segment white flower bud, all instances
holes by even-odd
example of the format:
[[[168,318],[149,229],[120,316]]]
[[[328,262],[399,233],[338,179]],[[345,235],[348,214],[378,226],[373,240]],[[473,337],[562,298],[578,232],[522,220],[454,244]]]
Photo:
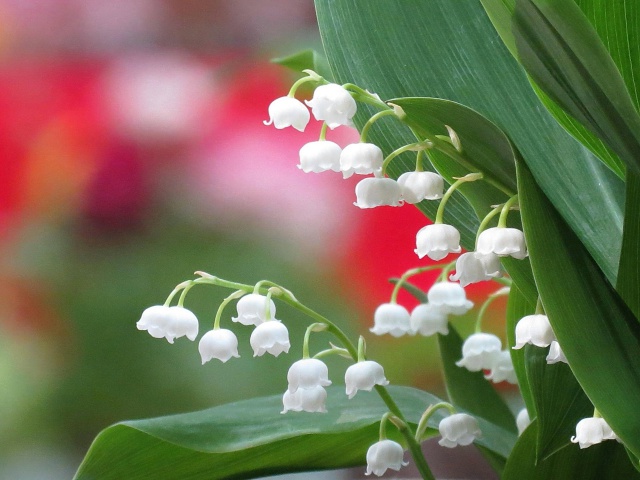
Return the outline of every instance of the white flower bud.
[[[516,423],[519,435],[521,435],[531,422],[527,409],[525,408],[521,409],[516,417]]]
[[[416,236],[416,244],[417,248],[413,251],[422,259],[425,255],[433,260],[438,261],[443,259],[450,253],[458,253],[461,251],[459,231],[454,226],[443,224],[432,224],[424,227],[419,230]]]
[[[414,171],[402,173],[397,181],[401,188],[403,198],[407,203],[412,204],[418,203],[425,199],[430,200],[435,200],[443,197],[444,185],[443,178],[436,173],[427,171],[419,172]]]
[[[517,377],[513,365],[510,352],[507,350],[503,350],[497,357],[489,374],[485,375],[486,380],[490,380],[494,383],[499,383],[505,381],[512,384],[517,384]]]
[[[383,162],[383,154],[381,149],[376,145],[369,143],[354,143],[346,146],[343,150],[340,157],[340,169],[343,173],[343,178],[348,178],[354,174],[376,174],[381,171]]]
[[[448,317],[447,313],[443,312],[440,307],[428,303],[417,305],[410,314],[410,323],[412,331],[420,334],[424,336],[430,336],[436,333],[446,335],[449,333],[448,326]]]
[[[309,388],[298,388],[293,394],[288,390],[286,390],[283,396],[283,414],[289,411],[294,411],[298,412],[302,411],[316,413],[325,413],[327,412],[325,404],[327,396],[326,390],[321,385]]]
[[[428,302],[438,308],[444,313],[456,315],[462,315],[468,312],[473,306],[473,302],[467,300],[465,291],[463,287],[456,283],[444,281],[445,282],[437,282],[428,290],[427,294]]]
[[[282,129],[291,126],[300,131],[304,131],[310,119],[310,115],[309,111],[302,102],[292,97],[284,96],[272,101],[268,109],[270,120],[262,122],[266,125],[270,125],[273,123],[276,129]]]
[[[336,172],[340,172],[340,158],[342,150],[336,143],[324,140],[307,143],[300,149],[299,154],[300,164],[297,166],[306,173],[312,172],[317,173],[331,170]]]
[[[384,386],[390,384],[385,377],[383,368],[379,363],[372,361],[361,361],[350,366],[345,373],[345,377],[346,393],[349,399],[354,397],[358,390],[371,391],[375,385],[380,385]]]
[[[378,442],[370,446],[366,455],[367,464],[366,475],[374,474],[377,476],[382,476],[388,468],[397,471],[403,466],[409,465],[403,461],[404,452],[402,447],[398,442],[386,439]]]
[[[532,344],[539,347],[547,347],[556,339],[547,316],[539,314],[525,316],[519,320],[515,329],[515,339],[516,343],[513,349],[520,349],[526,344]]]
[[[600,443],[605,440],[615,440],[617,437],[608,424],[603,418],[595,417],[591,417],[580,420],[576,426],[576,435],[571,438],[571,443],[578,443],[581,449]]]
[[[312,99],[305,103],[310,107],[315,118],[319,121],[325,121],[331,130],[341,125],[352,125],[351,119],[355,114],[357,110],[357,104],[349,92],[341,86],[336,84],[319,85],[315,90]]]
[[[267,297],[259,294],[251,294],[243,296],[238,302],[237,307],[238,317],[233,317],[232,322],[238,322],[244,325],[254,325],[256,326],[262,323],[266,320],[266,301]],[[270,318],[274,318],[276,313],[276,308],[274,303],[271,299],[269,304],[270,310]]]
[[[528,255],[524,235],[522,231],[514,228],[493,227],[485,230],[481,232],[478,238],[476,251],[482,254],[486,254],[493,253],[499,256],[510,256],[517,259],[523,259]]]
[[[232,357],[238,358],[238,339],[232,331],[225,329],[213,329],[204,334],[199,343],[198,349],[202,360],[202,365],[214,358],[218,359],[224,363]]]
[[[406,308],[397,304],[387,303],[379,306],[374,313],[374,327],[369,330],[376,335],[390,334],[394,337],[399,337],[408,333],[412,333],[410,322],[410,315]]]
[[[481,436],[481,432],[477,420],[473,417],[467,414],[461,413],[457,413],[444,418],[439,425],[439,431],[442,438],[438,443],[442,446],[449,448],[453,448],[459,445],[464,446],[470,445],[473,441]]]
[[[288,383],[288,391],[293,394],[300,388],[309,389],[318,386],[327,386],[332,383],[328,379],[328,368],[321,360],[308,358],[297,361],[290,368],[287,375]]]
[[[551,342],[549,352],[546,358],[547,364],[553,364],[561,362],[569,364],[558,342],[555,340]]]
[[[288,330],[285,325],[278,320],[271,320],[260,324],[253,331],[250,338],[250,344],[254,351],[254,357],[263,355],[268,352],[276,357],[283,352],[288,353],[290,346]]]
[[[475,333],[468,337],[465,341],[462,348],[462,359],[455,363],[457,366],[466,368],[470,371],[491,370],[501,354],[501,342],[499,338],[493,334],[483,333]]]
[[[502,276],[502,271],[499,257],[493,253],[485,254],[481,254],[477,252],[468,252],[461,255],[456,261],[456,274],[449,277],[451,281],[459,281],[461,286],[465,287],[470,284],[491,279]]]
[[[371,208],[379,206],[401,206],[403,203],[401,199],[401,192],[400,187],[395,180],[388,178],[365,178],[356,185],[355,190],[357,201],[353,204],[361,208]]]

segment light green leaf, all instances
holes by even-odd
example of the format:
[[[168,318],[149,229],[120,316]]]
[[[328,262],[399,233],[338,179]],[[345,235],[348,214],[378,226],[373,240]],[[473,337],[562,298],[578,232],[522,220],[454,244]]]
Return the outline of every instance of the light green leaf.
[[[637,456],[640,452],[640,417],[635,399],[640,398],[640,324],[616,292],[603,276],[601,271],[537,185],[531,173],[524,163],[518,162],[517,167],[521,212],[534,275],[546,312],[576,378],[589,398],[628,448]]]
[[[613,283],[616,278],[622,234],[623,182],[589,151],[558,126],[554,118],[541,105],[522,70],[503,45],[478,1],[454,2],[447,0],[386,0],[380,3],[361,0],[317,0],[316,5],[320,29],[327,57],[338,82],[353,82],[378,94],[384,99],[421,96],[445,98],[469,106],[503,130],[526,160],[543,189]],[[387,122],[371,133],[371,140],[390,151],[415,139],[397,123]],[[455,226],[464,226],[463,237],[467,247],[473,240],[473,230],[477,224],[471,209],[461,201],[446,208]],[[419,207],[433,218],[435,206],[429,203]],[[402,158],[397,167],[405,172],[413,166]],[[383,28],[370,28],[381,19],[393,19]],[[578,201],[587,194],[590,201]]]
[[[628,460],[623,447],[614,441],[606,441],[600,444],[581,450],[578,445],[572,444],[564,448],[546,460],[536,461],[535,449],[537,422],[535,419],[519,438],[507,463],[501,480],[550,480],[569,479],[592,480],[632,480],[640,478],[640,476]]]
[[[232,478],[249,478],[276,473],[339,468],[365,464],[365,453],[369,446],[378,440],[379,419],[388,410],[374,392],[359,392],[354,399],[348,400],[342,387],[328,387],[327,414],[294,413],[280,414],[282,400],[280,395],[243,401],[196,412],[153,419],[122,422],[106,429],[98,435],[75,476],[75,480],[136,480],[140,479],[171,480],[182,478],[209,480]],[[416,423],[427,406],[440,401],[437,397],[409,387],[390,387],[389,391],[410,422]],[[505,458],[508,454],[514,435],[478,418],[484,437],[477,443]],[[434,435],[443,413],[439,410],[430,421],[428,435]],[[394,428],[388,428],[390,435]]]

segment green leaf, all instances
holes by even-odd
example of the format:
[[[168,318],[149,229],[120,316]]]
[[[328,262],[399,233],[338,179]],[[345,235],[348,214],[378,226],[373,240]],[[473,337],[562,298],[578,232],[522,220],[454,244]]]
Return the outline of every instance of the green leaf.
[[[627,176],[625,216],[622,249],[620,259],[619,272],[616,287],[617,291],[637,318],[640,318],[640,293],[639,289],[640,279],[640,176],[634,172],[629,171]]]
[[[536,461],[535,449],[537,422],[535,419],[519,438],[511,455],[508,460],[502,478],[504,480],[548,480],[569,479],[592,480],[632,480],[640,477],[627,458],[624,448],[615,441],[607,441],[582,450],[576,444],[571,444],[544,461]]]
[[[521,212],[534,275],[546,312],[576,378],[591,401],[628,448],[637,456],[640,451],[640,417],[635,399],[640,398],[640,323],[603,276],[601,271],[537,185],[531,173],[524,163],[518,162],[517,167]]]
[[[352,82],[379,94],[383,99],[422,96],[445,98],[469,106],[503,130],[526,160],[543,189],[587,247],[609,279],[615,283],[622,235],[623,182],[589,151],[558,126],[554,118],[541,105],[522,70],[503,45],[479,2],[452,2],[448,0],[387,0],[383,2],[360,0],[316,0],[317,15],[327,57],[337,81]],[[380,127],[371,131],[370,139],[388,151],[415,140],[398,122],[381,123]],[[461,201],[456,204],[448,203],[447,212],[457,226],[464,226],[462,234],[466,247],[473,241],[477,222],[470,207]],[[433,218],[436,206],[423,201],[420,208]],[[394,19],[384,28],[370,28],[381,19]],[[413,167],[409,161],[400,159],[397,168],[405,171]],[[588,192],[591,201],[579,201]]]
[[[272,59],[272,62],[283,66],[300,73],[309,69],[314,71],[331,82],[333,77],[329,65],[325,56],[318,52],[312,49],[307,49],[285,57],[281,57]]]
[[[535,82],[552,99],[597,136],[623,160],[627,167],[640,171],[640,161],[637,156],[640,149],[640,119],[625,84],[614,62],[593,27],[573,0],[481,0],[504,42]],[[621,165],[613,165],[614,170],[621,172]]]
[[[354,400],[348,400],[342,387],[328,387],[327,414],[294,413],[280,414],[282,400],[280,395],[243,401],[196,412],[153,419],[123,422],[105,429],[95,440],[75,476],[76,480],[142,479],[173,480],[177,478],[202,479],[249,478],[276,473],[338,468],[365,464],[365,453],[369,446],[378,440],[379,419],[388,410],[375,393],[360,392]],[[410,422],[416,424],[426,407],[440,401],[437,397],[409,387],[390,387],[389,391]],[[514,436],[483,420],[478,419],[484,438],[476,442],[506,459]],[[438,411],[430,421],[429,435],[434,435],[444,413]],[[394,428],[388,428],[390,435]]]

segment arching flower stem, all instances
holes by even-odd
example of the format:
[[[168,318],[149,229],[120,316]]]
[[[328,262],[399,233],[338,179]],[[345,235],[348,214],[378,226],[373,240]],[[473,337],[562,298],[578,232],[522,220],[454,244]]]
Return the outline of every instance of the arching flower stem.
[[[295,82],[290,89],[288,96],[293,98],[298,88],[305,83],[314,81],[320,84],[324,84],[328,82],[321,76],[311,70],[306,70],[302,71],[308,75],[299,79]]]
[[[509,199],[503,206],[500,215],[498,223],[498,228],[505,228],[507,225],[507,219],[509,211],[511,210],[518,201],[518,195],[516,194]]]
[[[416,151],[420,152],[433,147],[433,143],[427,140],[406,145],[399,148],[395,150],[386,157],[383,162],[381,172],[381,176],[384,177],[385,175],[386,169],[389,164],[394,158],[403,153],[409,151]]]
[[[458,179],[448,188],[443,197],[438,207],[434,224],[443,224],[444,209],[446,204],[451,196],[459,187],[465,183],[474,181],[479,180],[483,178],[483,174],[475,172],[466,175]]]
[[[392,116],[390,115],[396,116],[395,111],[391,109],[392,110],[384,110],[377,113],[372,116],[365,124],[362,129],[360,137],[360,142],[366,142],[367,136],[370,129],[375,122],[381,118],[388,116]]]
[[[486,311],[492,302],[501,297],[509,294],[508,290],[503,287],[489,296],[479,309],[477,319],[476,318],[474,333],[481,333],[482,323],[483,318]]]
[[[218,330],[220,327],[221,316],[226,306],[232,301],[241,297],[247,293],[246,291],[242,290],[238,290],[231,294],[224,299],[219,306],[215,316],[213,330]]]
[[[428,425],[428,421],[435,412],[440,409],[444,408],[448,410],[451,415],[455,414],[456,412],[455,408],[451,404],[447,402],[439,402],[439,403],[432,405],[427,408],[423,414],[420,419],[416,430],[415,439],[420,442],[426,431]]]
[[[483,219],[480,224],[476,234],[475,245],[477,246],[479,236],[487,227],[493,218],[500,213],[504,205],[505,204],[501,204],[494,207]]]
[[[447,266],[449,264],[437,264],[423,267],[419,267],[411,269],[406,271],[395,284],[394,288],[391,295],[390,303],[397,304],[397,297],[399,292],[403,285],[410,277],[429,271],[433,270],[440,269]]]
[[[183,282],[182,282],[175,287],[169,295],[164,303],[164,307],[169,306],[176,294],[179,292],[192,284],[193,280],[188,280]]]

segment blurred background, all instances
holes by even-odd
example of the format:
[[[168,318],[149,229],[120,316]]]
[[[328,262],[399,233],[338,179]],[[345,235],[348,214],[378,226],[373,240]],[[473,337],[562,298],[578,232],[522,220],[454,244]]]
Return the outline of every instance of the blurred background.
[[[303,174],[296,166],[299,147],[317,138],[320,126],[313,121],[304,133],[264,126],[270,101],[285,94],[296,76],[268,61],[307,48],[321,49],[312,2],[296,0],[0,0],[0,349],[0,479],[70,479],[93,438],[102,429],[118,421],[194,410],[253,396],[282,393],[286,387],[286,370],[301,353],[302,333],[309,322],[294,310],[278,304],[278,317],[289,325],[293,345],[289,356],[251,358],[248,328],[233,326],[241,341],[239,360],[201,365],[196,345],[183,338],[172,345],[135,329],[143,308],[162,303],[174,286],[199,270],[249,284],[266,278],[292,288],[299,299],[336,321],[354,336],[369,329],[376,305],[387,302],[392,289],[387,280],[421,264],[413,252],[416,233],[427,221],[414,207],[361,210],[353,206],[356,179],[342,180],[340,174]],[[388,379],[443,393],[434,338],[376,338],[368,334],[369,355],[384,363]],[[199,316],[202,333],[211,327],[217,306],[228,291],[204,286],[192,289],[185,304]],[[357,132],[341,126],[327,136],[343,146],[357,139]],[[340,385],[346,364],[331,358],[331,379]],[[483,285],[469,294],[478,302],[491,286]],[[463,331],[471,329],[472,317],[455,320]],[[426,289],[433,279],[428,276],[415,282]],[[400,301],[410,308],[417,303],[404,295]],[[222,320],[230,328],[231,308]],[[319,339],[311,348],[325,348]]]

